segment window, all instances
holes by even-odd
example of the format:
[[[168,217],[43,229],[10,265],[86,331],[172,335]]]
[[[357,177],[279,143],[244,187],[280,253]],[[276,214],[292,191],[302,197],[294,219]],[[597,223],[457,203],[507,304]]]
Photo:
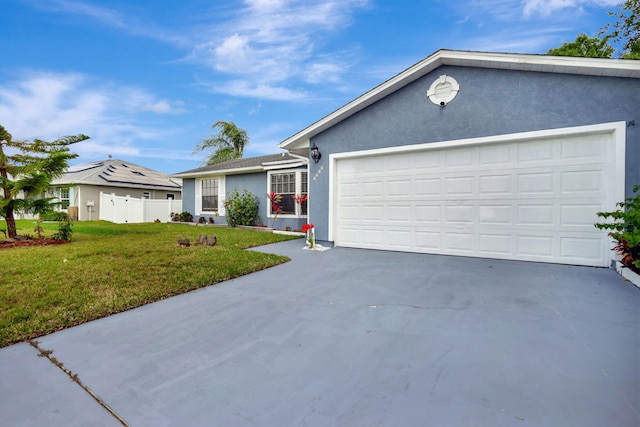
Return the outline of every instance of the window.
[[[306,195],[308,186],[308,174],[306,171],[298,170],[296,171],[278,172],[270,173],[269,178],[269,191],[281,196],[281,200],[277,204],[281,209],[278,215],[307,216],[307,203],[306,201],[301,204],[297,203],[294,196]],[[269,215],[273,217],[273,206],[269,202],[268,211]]]
[[[271,192],[282,196],[281,201],[277,205],[281,207],[280,214],[295,214],[295,200],[291,197],[295,195],[295,177],[296,175],[294,171],[290,173],[277,173],[271,175]]]
[[[225,190],[225,176],[208,176],[201,178],[196,178],[194,183],[195,189],[195,210],[194,215],[218,214],[224,216],[225,212],[224,204]]]
[[[61,209],[67,209],[70,205],[70,192],[69,188],[59,188],[57,192],[57,196],[58,200],[60,203],[59,205]]]
[[[306,172],[302,172],[301,175],[301,194],[306,196],[307,194],[308,196],[308,173]],[[300,214],[306,216],[307,214],[307,209],[308,201],[305,200],[301,205],[300,207],[301,211]]]
[[[218,197],[219,186],[218,179],[204,179],[201,181],[202,189],[202,211],[211,212],[218,212]]]

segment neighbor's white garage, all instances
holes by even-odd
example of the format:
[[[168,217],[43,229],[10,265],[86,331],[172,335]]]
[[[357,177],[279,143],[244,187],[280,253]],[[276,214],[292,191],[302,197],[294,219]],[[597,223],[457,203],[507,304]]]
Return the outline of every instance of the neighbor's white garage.
[[[608,266],[611,258],[611,243],[605,232],[595,229],[596,212],[613,209],[620,196],[620,159],[624,157],[622,128],[597,127],[563,131],[540,132],[486,140],[481,139],[407,147],[366,152],[335,154],[332,160],[332,186],[335,190],[332,202],[331,230],[336,246],[392,250],[600,266]]]

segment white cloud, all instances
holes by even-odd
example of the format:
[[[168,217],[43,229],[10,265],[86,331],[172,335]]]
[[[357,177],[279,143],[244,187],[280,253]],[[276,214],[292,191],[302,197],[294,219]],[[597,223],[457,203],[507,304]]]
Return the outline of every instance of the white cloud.
[[[604,7],[617,5],[622,0],[524,0],[524,6],[523,13],[526,18],[537,13],[543,16],[549,16],[554,12],[562,9],[571,8],[575,8],[585,6],[599,6]]]
[[[348,67],[337,59],[323,61],[321,53],[322,46],[318,43],[322,36],[340,30],[349,24],[354,10],[365,7],[369,0],[329,0],[321,1],[299,0],[245,0],[246,7],[239,11],[237,18],[226,24],[223,28],[217,27],[207,33],[211,36],[195,46],[190,56],[191,60],[206,64],[216,71],[231,75],[233,81],[214,89],[222,93],[271,99],[297,99],[303,91],[283,88],[285,81],[296,81],[314,83],[337,80]]]
[[[157,99],[152,95],[140,89],[128,87],[120,87],[115,90],[114,97],[117,97],[124,108],[128,109],[132,112],[150,112],[160,114],[182,114],[187,112],[182,101],[170,101],[163,99]]]
[[[91,140],[75,145],[74,151],[82,155],[92,155],[97,152],[116,155],[131,155],[140,152],[134,145],[144,141],[159,139],[170,133],[150,123],[145,115],[152,114],[174,114],[184,111],[184,107],[180,101],[170,101],[156,98],[143,90],[135,88],[116,88],[113,84],[96,82],[84,75],[75,73],[69,74],[35,73],[22,73],[20,78],[0,86],[0,115],[2,123],[16,139],[31,139],[38,138],[50,140],[63,136],[82,133],[90,136]]]
[[[235,80],[217,84],[209,85],[211,89],[216,92],[234,96],[246,97],[260,99],[287,101],[293,101],[303,99],[307,93],[303,89],[296,90],[273,84],[257,83],[247,80]]]
[[[310,83],[318,83],[335,82],[339,81],[340,77],[345,72],[345,66],[339,63],[331,62],[318,62],[310,65],[306,73],[306,81]]]
[[[31,4],[36,8],[50,12],[82,17],[85,22],[95,22],[127,32],[131,34],[142,36],[171,43],[178,46],[184,46],[188,44],[187,39],[179,33],[167,31],[165,27],[151,25],[148,20],[143,16],[143,10],[129,6],[126,11],[113,9],[108,7],[95,5],[85,1],[75,0],[31,0]]]

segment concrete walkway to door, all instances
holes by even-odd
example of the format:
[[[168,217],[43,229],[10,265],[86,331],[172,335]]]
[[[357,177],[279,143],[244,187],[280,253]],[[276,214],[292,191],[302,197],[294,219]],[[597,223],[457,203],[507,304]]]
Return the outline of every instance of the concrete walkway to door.
[[[0,424],[10,426],[336,426],[524,426],[637,427],[640,423],[640,291],[609,269],[336,248],[323,252],[303,251],[300,239],[256,249],[289,255],[292,262],[40,338],[39,349],[48,351],[87,388],[83,389],[27,342],[0,350]]]

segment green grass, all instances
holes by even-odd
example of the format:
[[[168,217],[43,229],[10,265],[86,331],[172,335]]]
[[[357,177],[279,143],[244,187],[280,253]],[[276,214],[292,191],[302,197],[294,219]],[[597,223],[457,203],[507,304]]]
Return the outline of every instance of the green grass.
[[[113,224],[105,222],[75,222],[73,226],[73,238],[71,243],[61,245],[0,249],[0,347],[30,339],[82,323],[273,266],[288,261],[287,257],[242,250],[247,248],[290,239],[293,237],[263,232],[217,227],[196,227],[187,225],[166,223],[134,224]],[[213,247],[200,246],[178,247],[176,243],[179,237],[189,238],[192,243],[196,242],[200,233],[217,236],[218,244]],[[35,236],[35,221],[21,220],[18,224],[18,234]],[[57,229],[57,223],[44,223],[45,236],[50,237]],[[0,221],[0,229],[6,228],[4,221]]]

